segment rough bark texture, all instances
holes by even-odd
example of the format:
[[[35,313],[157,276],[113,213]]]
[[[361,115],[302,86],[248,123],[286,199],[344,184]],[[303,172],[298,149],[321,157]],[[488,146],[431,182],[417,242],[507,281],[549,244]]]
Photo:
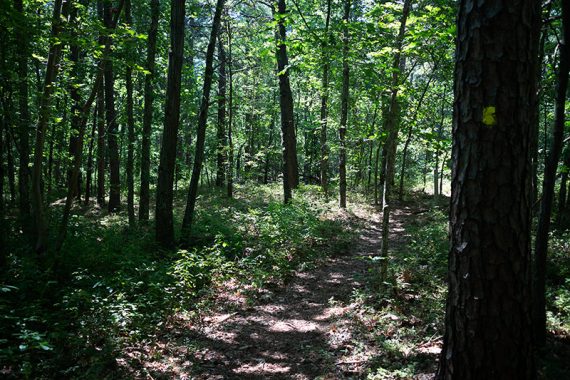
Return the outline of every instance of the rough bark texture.
[[[341,113],[339,129],[339,204],[341,208],[346,208],[346,194],[347,190],[346,167],[346,137],[348,114],[349,93],[350,71],[348,62],[349,48],[349,34],[348,25],[350,14],[350,10],[351,4],[350,0],[345,0],[344,6],[343,25],[343,75],[341,99]]]
[[[147,43],[147,54],[146,69],[149,73],[145,76],[144,89],[144,99],[143,122],[141,152],[141,176],[139,208],[139,221],[148,221],[149,217],[150,199],[149,193],[150,179],[150,141],[152,129],[153,109],[153,101],[154,97],[153,86],[153,82],[155,75],[155,67],[156,45],[160,13],[159,0],[150,0],[151,20]]]
[[[296,188],[298,184],[298,169],[296,141],[294,122],[294,117],[293,98],[290,85],[287,49],[285,42],[286,38],[285,18],[287,17],[286,3],[285,0],[277,0],[278,31],[277,34],[277,50],[276,54],[277,58],[280,96],[281,124],[283,148],[283,177],[284,199],[285,203],[289,202],[292,198],[292,189]]]
[[[564,136],[566,95],[569,81],[570,58],[567,44],[570,43],[570,4],[566,1],[562,1],[562,22],[563,34],[559,44],[560,58],[555,105],[555,118],[553,128],[551,148],[546,162],[542,190],[541,206],[535,242],[535,263],[533,303],[533,329],[536,346],[544,346],[546,339],[546,303],[545,298],[546,284],[546,270],[548,243],[548,236],[551,220],[557,169],[562,149]]]
[[[217,161],[216,186],[220,187],[224,187],[227,156],[226,152],[227,148],[226,121],[226,61],[225,52],[222,40],[218,36],[218,58],[219,62],[218,75],[218,104],[217,145]]]
[[[453,159],[451,213],[451,249],[449,255],[449,285],[444,342],[437,379],[530,379],[534,377],[533,357],[531,339],[530,296],[530,188],[532,176],[530,154],[534,100],[536,95],[534,66],[537,31],[533,28],[534,18],[538,16],[538,2],[531,0],[508,2],[461,0],[459,7],[455,78],[455,98],[453,128]]]
[[[211,88],[214,68],[213,63],[217,37],[221,21],[221,17],[225,1],[223,0],[217,0],[213,22],[206,54],[205,70],[201,104],[199,113],[195,156],[184,216],[182,228],[182,239],[187,240],[190,236],[198,190],[200,176],[204,155],[205,139]]]
[[[173,185],[179,123],[181,79],[183,59],[185,0],[175,0],[171,1],[170,44],[166,97],[164,126],[161,145],[156,198],[156,240],[163,246],[170,247],[174,245],[173,207]]]
[[[121,206],[120,193],[120,166],[118,141],[119,133],[115,104],[114,81],[113,61],[108,56],[104,66],[105,96],[105,110],[107,130],[107,137],[109,160],[109,195],[108,212],[118,212]],[[112,29],[112,15],[113,9],[111,0],[104,0],[104,21],[105,25],[108,29]],[[110,50],[113,43],[111,36],[106,36],[106,49]]]
[[[54,87],[53,85],[59,69],[59,62],[62,48],[62,44],[58,43],[50,46],[42,94],[40,99],[38,120],[35,145],[32,178],[32,207],[35,225],[35,234],[36,240],[35,249],[36,253],[41,254],[47,250],[48,230],[48,223],[44,206],[41,182],[42,182],[42,174],[43,154],[45,142],[45,136],[51,113],[51,99]],[[62,0],[55,0],[53,10],[51,37],[56,39],[59,34],[61,29],[61,6]]]

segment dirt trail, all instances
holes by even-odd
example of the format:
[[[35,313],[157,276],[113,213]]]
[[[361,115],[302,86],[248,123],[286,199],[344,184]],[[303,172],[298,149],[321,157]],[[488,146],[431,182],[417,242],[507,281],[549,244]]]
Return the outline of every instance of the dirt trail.
[[[365,257],[377,255],[380,247],[380,219],[378,214],[356,216],[366,220],[352,251],[344,256],[329,258],[321,267],[305,272],[299,272],[287,286],[272,292],[262,293],[252,306],[242,302],[238,294],[233,300],[226,299],[216,303],[223,306],[197,323],[193,321],[179,324],[159,346],[161,359],[144,365],[146,374],[151,378],[212,379],[334,379],[359,378],[367,368],[368,361],[375,353],[374,343],[353,338],[358,333],[355,324],[358,311],[353,297],[364,285],[364,277],[374,264]],[[397,241],[403,231],[400,218],[407,213],[397,210],[391,227]]]

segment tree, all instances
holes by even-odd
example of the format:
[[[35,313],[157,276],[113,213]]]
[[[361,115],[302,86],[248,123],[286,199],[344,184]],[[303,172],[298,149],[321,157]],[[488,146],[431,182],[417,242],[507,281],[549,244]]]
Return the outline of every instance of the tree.
[[[535,343],[539,346],[544,346],[546,339],[546,301],[545,297],[546,285],[546,271],[549,231],[550,227],[557,169],[561,154],[563,145],[565,121],[565,109],[570,67],[570,54],[568,44],[570,40],[570,4],[566,1],[562,1],[562,25],[563,33],[559,43],[560,59],[558,74],[552,142],[550,152],[546,163],[542,191],[541,207],[540,211],[535,243],[535,263],[533,303],[533,326],[535,338]]]
[[[127,183],[127,207],[129,224],[132,228],[135,223],[134,200],[134,156],[135,134],[135,126],[133,104],[133,68],[131,64],[126,67],[125,80],[127,95],[126,103],[127,123],[127,140],[128,144],[127,149],[127,161],[126,165]],[[132,26],[131,4],[131,0],[125,0],[125,21],[128,27]]]
[[[187,240],[190,236],[191,229],[198,190],[199,180],[204,158],[204,151],[208,113],[210,100],[210,95],[214,69],[213,64],[215,48],[221,21],[221,17],[224,6],[224,0],[217,0],[215,10],[213,21],[206,53],[206,61],[201,103],[199,112],[195,155],[192,173],[182,227],[182,239]]]
[[[386,116],[384,122],[384,130],[388,135],[382,150],[382,161],[380,186],[382,190],[382,210],[381,255],[382,259],[380,271],[380,276],[383,282],[387,279],[388,253],[389,238],[390,202],[394,172],[395,160],[398,137],[399,132],[400,106],[398,99],[398,94],[400,78],[400,73],[404,72],[405,64],[405,58],[401,55],[405,33],[407,20],[410,12],[411,4],[412,0],[405,0],[403,7],[398,36],[396,42],[396,51],[393,62],[391,84],[389,102],[386,111]]]
[[[42,183],[42,169],[46,130],[49,124],[51,112],[51,99],[54,89],[53,85],[59,69],[59,63],[61,56],[62,44],[57,40],[62,27],[62,0],[55,0],[53,7],[52,25],[51,34],[52,42],[51,42],[43,87],[43,91],[40,100],[36,133],[32,178],[32,207],[35,225],[35,236],[36,240],[35,249],[36,253],[42,254],[47,250],[48,236],[48,222],[43,202]]]
[[[139,209],[139,221],[148,221],[149,218],[150,192],[149,188],[150,184],[150,160],[151,138],[153,114],[153,103],[154,99],[153,82],[155,75],[155,67],[156,45],[158,30],[158,25],[160,14],[160,7],[159,0],[150,0],[151,20],[147,42],[147,49],[146,70],[148,71],[144,81],[144,99],[143,122],[142,133],[141,156],[140,192]]]
[[[480,2],[476,5],[469,0],[461,0],[459,10],[455,81],[455,100],[453,130],[453,160],[451,214],[451,249],[449,255],[449,289],[447,302],[444,343],[437,375],[437,379],[530,379],[534,377],[533,355],[531,342],[530,293],[530,188],[531,178],[530,143],[534,108],[528,106],[536,99],[535,80],[536,46],[538,42],[538,1],[527,0],[511,3]]]
[[[18,172],[19,180],[18,184],[19,192],[19,201],[20,217],[23,230],[26,234],[30,234],[31,225],[30,214],[29,163],[29,156],[30,152],[29,145],[29,132],[31,119],[28,101],[28,63],[29,45],[26,28],[28,23],[24,22],[17,26],[17,37],[19,45],[17,59],[19,82],[18,104],[19,106],[19,126],[18,130],[20,158]],[[26,20],[22,0],[14,0],[14,6],[17,12],[21,13],[21,21]]]
[[[277,44],[276,56],[277,60],[280,96],[281,124],[283,148],[283,178],[284,200],[287,204],[292,198],[292,189],[296,188],[298,184],[298,169],[296,139],[294,123],[294,117],[293,98],[290,85],[289,74],[289,64],[287,52],[285,21],[287,17],[286,0],[277,0],[275,17],[278,24],[278,30],[276,34]]]
[[[329,31],[331,15],[331,6],[332,0],[327,0],[327,8],[326,13],[324,37],[322,41],[322,53],[323,67],[322,78],[320,118],[321,128],[320,134],[321,154],[320,164],[321,186],[326,197],[328,194],[328,190],[329,152],[327,139],[328,113],[329,82],[330,60],[329,45],[331,38]]]
[[[173,185],[179,123],[180,107],[180,98],[182,67],[183,59],[185,0],[173,0],[171,4],[170,41],[171,45],[169,57],[164,124],[160,154],[160,160],[156,196],[156,241],[169,248],[174,245],[173,206]]]
[[[226,114],[226,61],[225,52],[222,39],[218,35],[218,58],[219,62],[218,75],[218,98],[217,143],[217,161],[216,186],[220,187],[224,186],[227,156]]]
[[[349,21],[351,4],[350,0],[345,0],[343,22],[343,75],[341,101],[341,115],[339,129],[340,150],[339,155],[339,191],[340,199],[339,203],[341,208],[346,208],[346,194],[347,190],[346,175],[346,134],[348,114],[350,71],[348,62],[349,48],[349,32],[348,25]]]
[[[119,131],[115,106],[115,96],[113,62],[111,57],[108,55],[104,66],[104,81],[105,111],[107,130],[106,129],[108,149],[110,177],[108,212],[114,212],[119,211],[121,206],[120,191],[120,170],[118,138]],[[113,13],[116,8],[113,8],[111,0],[104,0],[103,5],[103,19],[108,34],[113,27]],[[109,33],[105,38],[106,50],[112,51],[113,40]]]

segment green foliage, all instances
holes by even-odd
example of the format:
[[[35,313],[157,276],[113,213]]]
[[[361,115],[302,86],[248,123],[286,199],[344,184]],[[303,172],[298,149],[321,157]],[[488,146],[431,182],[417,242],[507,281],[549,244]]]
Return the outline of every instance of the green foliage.
[[[170,317],[179,311],[193,311],[200,297],[208,292],[213,285],[230,277],[238,279],[244,285],[263,286],[268,283],[285,281],[296,270],[319,258],[345,250],[354,236],[346,224],[323,216],[328,207],[314,188],[301,189],[304,197],[286,206],[277,201],[280,189],[276,186],[242,188],[238,186],[238,200],[222,199],[216,191],[200,199],[200,212],[197,217],[192,247],[168,252],[158,250],[152,240],[153,234],[145,227],[130,230],[125,215],[93,215],[90,211],[73,217],[69,229],[69,238],[59,256],[39,261],[32,257],[20,242],[12,241],[9,269],[0,279],[0,360],[9,370],[10,377],[49,378],[103,378],[117,372],[116,360],[128,345],[155,339]],[[59,220],[60,208],[52,209],[53,220]]]

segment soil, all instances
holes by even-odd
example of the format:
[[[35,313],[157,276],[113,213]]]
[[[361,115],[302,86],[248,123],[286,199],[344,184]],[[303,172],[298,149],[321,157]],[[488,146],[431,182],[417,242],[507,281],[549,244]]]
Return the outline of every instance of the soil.
[[[369,256],[378,256],[380,248],[381,222],[380,213],[367,210],[356,211],[350,217],[364,222],[353,250],[342,256],[331,257],[312,270],[297,272],[289,283],[273,290],[256,291],[254,295],[231,281],[223,284],[215,293],[214,308],[198,318],[179,315],[159,342],[143,349],[132,350],[128,355],[131,369],[133,361],[138,361],[138,369],[130,373],[137,378],[219,379],[338,379],[361,378],[367,373],[370,360],[376,353],[374,342],[360,332],[363,327],[358,315],[363,312],[357,296],[365,285],[365,278],[376,268]],[[409,208],[395,210],[391,228],[394,244],[402,244],[406,237],[402,224],[404,219],[413,215]]]

